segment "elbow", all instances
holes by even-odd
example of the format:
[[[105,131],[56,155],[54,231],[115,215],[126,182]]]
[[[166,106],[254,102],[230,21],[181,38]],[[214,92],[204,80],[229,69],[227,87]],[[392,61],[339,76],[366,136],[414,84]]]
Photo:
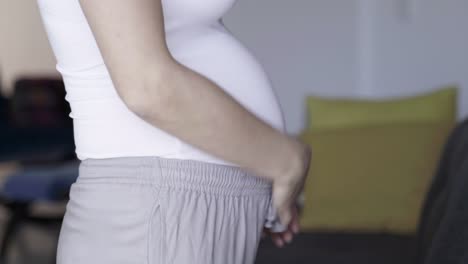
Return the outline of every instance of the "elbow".
[[[156,119],[161,118],[163,110],[170,100],[170,94],[169,83],[166,77],[156,71],[153,71],[140,78],[141,82],[138,86],[130,86],[126,93],[122,93],[122,98],[129,109],[137,115],[145,119],[147,118]]]

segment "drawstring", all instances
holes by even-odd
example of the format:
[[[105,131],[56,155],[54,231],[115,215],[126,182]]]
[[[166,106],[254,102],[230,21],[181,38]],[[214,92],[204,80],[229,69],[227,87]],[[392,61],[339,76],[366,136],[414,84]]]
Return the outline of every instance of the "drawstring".
[[[272,196],[270,196],[266,219],[265,222],[264,227],[268,229],[272,232],[283,232],[288,228],[281,224],[272,200]]]

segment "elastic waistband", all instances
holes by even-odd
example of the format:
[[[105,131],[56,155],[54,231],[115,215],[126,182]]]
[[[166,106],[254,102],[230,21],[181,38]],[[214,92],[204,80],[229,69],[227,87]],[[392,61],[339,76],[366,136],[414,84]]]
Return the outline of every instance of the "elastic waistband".
[[[256,176],[244,168],[223,164],[219,164],[187,159],[189,160],[152,156],[143,156],[139,157],[121,157],[97,159],[85,159],[80,162],[77,182],[89,182],[100,183],[111,182],[115,183],[144,184],[180,188],[184,188],[237,195],[242,194],[269,194],[271,191],[271,182],[267,179]]]

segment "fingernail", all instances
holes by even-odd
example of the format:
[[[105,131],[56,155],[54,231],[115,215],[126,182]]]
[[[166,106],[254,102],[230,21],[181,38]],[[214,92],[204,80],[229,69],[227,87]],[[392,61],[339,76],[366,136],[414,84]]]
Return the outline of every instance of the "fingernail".
[[[282,240],[278,240],[277,242],[277,246],[281,248],[282,246],[283,248],[283,244]]]
[[[295,225],[294,227],[293,225],[293,232],[296,234],[300,233],[299,232],[299,227]]]

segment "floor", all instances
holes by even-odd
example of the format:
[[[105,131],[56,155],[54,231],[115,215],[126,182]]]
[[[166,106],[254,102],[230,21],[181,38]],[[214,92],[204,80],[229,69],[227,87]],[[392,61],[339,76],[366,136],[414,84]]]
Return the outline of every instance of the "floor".
[[[412,237],[388,235],[382,234],[341,234],[319,233],[305,233],[296,237],[292,244],[280,249],[276,248],[271,241],[267,240],[260,244],[256,264],[276,264],[285,263],[304,264],[308,263],[321,264],[400,264],[410,264],[414,263],[412,260],[414,249],[414,241]]]

